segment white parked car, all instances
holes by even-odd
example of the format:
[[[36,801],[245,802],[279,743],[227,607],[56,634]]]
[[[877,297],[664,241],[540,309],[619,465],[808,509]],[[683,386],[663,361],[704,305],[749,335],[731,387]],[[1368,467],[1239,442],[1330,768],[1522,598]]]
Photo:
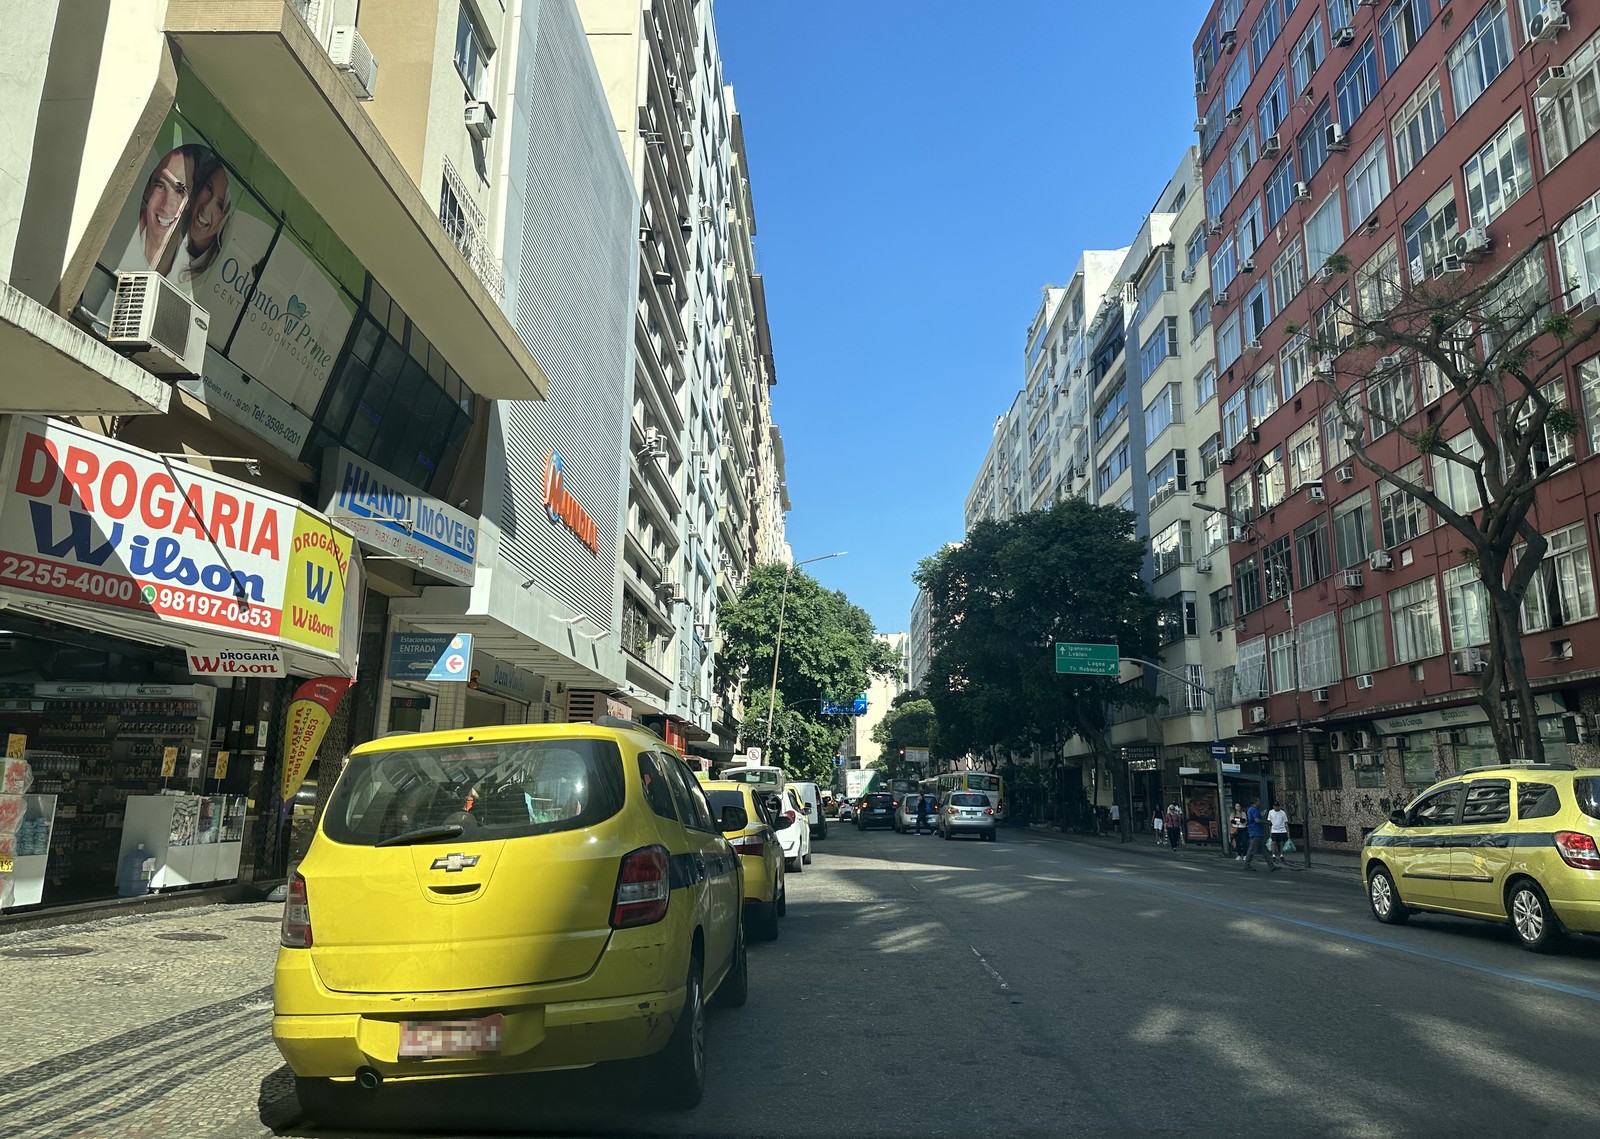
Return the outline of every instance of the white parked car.
[[[789,785],[797,794],[800,802],[804,808],[812,839],[823,840],[827,838],[827,818],[823,809],[821,789],[815,782],[797,782]]]
[[[770,821],[777,833],[787,867],[790,871],[799,872],[811,861],[811,837],[804,807],[792,785],[786,785],[782,790],[763,797],[772,814]]]

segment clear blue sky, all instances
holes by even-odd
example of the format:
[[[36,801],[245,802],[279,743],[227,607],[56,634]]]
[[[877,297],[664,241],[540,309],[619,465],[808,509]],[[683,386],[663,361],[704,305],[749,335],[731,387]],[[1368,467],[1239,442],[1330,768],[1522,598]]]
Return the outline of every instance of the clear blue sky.
[[[1144,5],[1065,0],[717,0],[715,9],[726,78],[735,88],[751,168],[759,269],[764,274],[777,371],[773,411],[784,438],[791,499],[787,533],[797,559],[844,549],[849,555],[808,568],[869,612],[881,632],[908,629],[916,562],[963,533],[963,503],[990,440],[992,426],[1021,386],[1024,336],[1045,284],[1066,282],[1081,250],[1127,245],[1194,138],[1191,45],[1208,5],[1200,0],[1149,0]]]

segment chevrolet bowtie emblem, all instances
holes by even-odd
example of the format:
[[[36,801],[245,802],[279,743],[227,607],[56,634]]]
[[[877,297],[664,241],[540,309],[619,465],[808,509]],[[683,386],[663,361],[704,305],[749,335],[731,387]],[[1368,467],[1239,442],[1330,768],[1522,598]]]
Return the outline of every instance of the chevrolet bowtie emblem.
[[[479,855],[470,855],[457,852],[435,859],[431,865],[431,869],[449,872],[458,872],[466,868],[475,867],[479,860]]]

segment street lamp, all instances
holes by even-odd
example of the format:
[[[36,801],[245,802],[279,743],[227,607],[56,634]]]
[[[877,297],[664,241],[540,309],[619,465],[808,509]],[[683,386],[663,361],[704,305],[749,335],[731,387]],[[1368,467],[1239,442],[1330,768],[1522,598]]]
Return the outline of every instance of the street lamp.
[[[790,564],[785,575],[783,587],[780,597],[780,612],[774,648],[774,657],[769,694],[769,703],[766,727],[765,744],[769,752],[773,751],[771,741],[774,707],[786,603],[787,591],[794,571],[800,566],[845,555],[845,550],[808,559]]]

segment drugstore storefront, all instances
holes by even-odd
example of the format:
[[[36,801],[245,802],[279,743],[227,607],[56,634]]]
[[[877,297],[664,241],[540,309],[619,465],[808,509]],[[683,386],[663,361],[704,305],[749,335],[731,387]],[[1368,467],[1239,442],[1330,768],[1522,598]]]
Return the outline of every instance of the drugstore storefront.
[[[57,904],[250,878],[262,834],[275,828],[282,753],[276,725],[288,693],[305,678],[354,676],[363,583],[361,560],[351,536],[298,501],[56,421],[0,416],[0,740],[6,743],[0,788],[0,909]]]

